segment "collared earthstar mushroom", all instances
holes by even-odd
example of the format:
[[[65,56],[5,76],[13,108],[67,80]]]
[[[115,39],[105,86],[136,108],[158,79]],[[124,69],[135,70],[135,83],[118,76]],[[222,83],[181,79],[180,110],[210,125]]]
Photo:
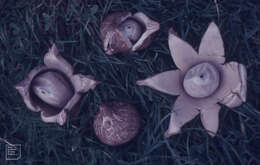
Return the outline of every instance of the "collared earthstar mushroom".
[[[37,112],[41,112],[41,117],[44,122],[51,123],[57,123],[62,125],[66,122],[67,118],[67,114],[70,110],[73,114],[76,109],[75,107],[81,98],[82,94],[86,92],[91,89],[94,89],[98,83],[98,82],[93,79],[92,76],[79,74],[73,74],[73,68],[63,57],[59,55],[58,50],[55,44],[54,44],[45,55],[44,58],[44,66],[37,67],[30,71],[26,78],[22,81],[14,86],[18,91],[23,98],[24,102],[28,108],[32,111]]]
[[[219,126],[219,113],[221,106],[217,103],[221,103],[231,108],[239,106],[246,101],[246,97],[247,87],[246,83],[247,75],[245,66],[236,62],[225,63],[224,50],[223,43],[219,29],[213,21],[209,26],[202,39],[200,44],[198,53],[186,42],[175,35],[172,29],[169,30],[169,37],[168,42],[171,55],[176,65],[180,69],[167,71],[146,79],[137,81],[137,85],[147,86],[159,91],[172,95],[179,95],[173,107],[168,129],[165,133],[165,137],[167,137],[180,133],[183,125],[191,120],[199,114],[204,127],[211,136],[215,136]]]
[[[111,14],[105,18],[101,25],[100,32],[100,36],[103,43],[103,47],[106,54],[110,55],[122,52],[127,52],[140,50],[148,47],[152,40],[152,34],[157,31],[158,31],[160,27],[159,23],[154,21],[147,17],[144,13],[140,12],[133,14],[129,12],[117,12]]]

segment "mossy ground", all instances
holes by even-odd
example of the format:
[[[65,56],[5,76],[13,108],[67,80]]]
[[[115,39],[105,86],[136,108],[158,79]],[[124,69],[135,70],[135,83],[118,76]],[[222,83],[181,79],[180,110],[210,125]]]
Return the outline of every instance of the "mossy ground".
[[[253,165],[260,164],[260,2],[256,0],[233,0],[219,1],[217,5],[211,0],[88,0],[0,0],[0,137],[3,138],[0,143],[0,164],[56,165],[124,165],[128,164],[139,165],[177,164],[202,165],[212,164],[223,165]],[[210,138],[202,126],[199,117],[187,124],[183,129],[183,133],[168,139],[162,137],[168,126],[170,111],[176,97],[166,95],[151,89],[134,85],[136,81],[161,72],[177,68],[170,56],[168,45],[168,30],[172,26],[180,37],[187,41],[197,49],[202,36],[211,21],[215,21],[220,28],[223,37],[227,62],[236,61],[245,65],[248,73],[248,101],[239,107],[231,109],[223,106],[220,115],[220,126],[216,138]],[[28,110],[13,85],[22,80],[33,67],[43,64],[43,56],[55,41],[62,55],[72,64],[77,73],[89,74],[103,82],[96,89],[85,94],[81,105],[80,114],[62,127],[55,124],[47,124],[42,122],[38,113],[34,113]],[[142,51],[131,53],[118,54],[118,56],[107,56],[102,49],[99,34],[100,23],[110,13],[124,10],[134,12],[139,11],[143,12],[153,19],[160,22],[161,28],[154,38],[152,45],[148,48]],[[128,102],[137,106],[142,116],[142,128],[137,137],[129,143],[119,147],[110,147],[101,143],[94,135],[93,127],[93,119],[97,111],[98,105],[111,100],[116,100]],[[3,139],[7,140],[11,143],[22,145],[22,158],[17,161],[5,161],[5,143]]]

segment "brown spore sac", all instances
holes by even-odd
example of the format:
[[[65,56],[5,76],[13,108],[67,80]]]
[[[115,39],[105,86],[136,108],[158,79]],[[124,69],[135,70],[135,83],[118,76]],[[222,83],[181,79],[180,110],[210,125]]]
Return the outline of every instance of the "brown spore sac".
[[[140,37],[142,33],[142,28],[141,24],[136,21],[137,20],[132,19],[128,19],[122,23],[119,27],[119,29],[125,37],[129,39],[132,43],[135,43]]]
[[[32,89],[35,95],[45,103],[57,108],[63,108],[73,95],[73,90],[69,81],[70,80],[67,80],[63,74],[55,71],[47,71],[43,73],[41,73],[35,77],[35,78],[32,82]]]

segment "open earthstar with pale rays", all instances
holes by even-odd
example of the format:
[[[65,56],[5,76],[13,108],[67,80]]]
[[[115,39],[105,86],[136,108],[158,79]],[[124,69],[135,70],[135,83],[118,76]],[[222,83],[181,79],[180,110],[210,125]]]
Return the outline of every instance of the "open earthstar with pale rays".
[[[23,98],[24,102],[28,108],[32,111],[41,113],[41,118],[44,122],[51,123],[57,123],[63,125],[67,120],[68,116],[68,112],[75,113],[77,103],[81,100],[82,94],[86,92],[91,89],[94,89],[99,82],[93,79],[93,77],[89,75],[73,74],[74,71],[72,66],[60,55],[57,48],[55,44],[54,44],[45,55],[44,58],[44,66],[36,67],[30,71],[25,79],[14,86],[18,91]]]
[[[245,66],[236,62],[231,62],[225,63],[224,50],[223,41],[219,29],[213,21],[208,27],[201,41],[198,53],[186,42],[175,35],[172,29],[169,30],[169,37],[168,42],[171,55],[178,69],[179,70],[172,70],[161,73],[146,79],[137,81],[137,84],[143,86],[147,86],[164,93],[172,95],[179,95],[173,106],[169,125],[167,130],[164,135],[166,138],[181,132],[181,127],[185,124],[190,121],[198,115],[200,115],[201,121],[204,127],[208,132],[210,136],[215,136],[219,126],[219,112],[221,107],[218,103],[223,104],[231,108],[237,107],[246,101],[247,83],[247,74]]]

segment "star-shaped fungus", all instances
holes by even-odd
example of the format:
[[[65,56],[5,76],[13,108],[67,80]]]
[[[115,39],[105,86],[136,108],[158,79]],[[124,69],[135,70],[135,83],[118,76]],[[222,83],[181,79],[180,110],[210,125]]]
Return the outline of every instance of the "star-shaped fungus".
[[[160,24],[152,20],[143,13],[139,12],[133,14],[129,12],[117,12],[111,14],[105,18],[101,25],[100,31],[100,35],[103,45],[106,54],[111,55],[123,52],[129,52],[134,51],[141,50],[149,46],[152,41],[152,36],[155,32],[159,30]]]
[[[74,113],[77,108],[76,107],[77,103],[80,101],[82,94],[86,92],[91,89],[94,89],[98,83],[98,82],[93,79],[92,76],[79,74],[73,74],[73,68],[63,57],[59,55],[57,47],[53,44],[52,48],[49,49],[48,53],[45,54],[44,59],[45,66],[37,67],[30,71],[26,78],[22,81],[14,86],[18,90],[22,97],[27,107],[32,111],[37,112],[41,112],[41,117],[44,122],[53,123],[57,123],[62,125],[66,122],[67,118],[67,113],[70,111]]]
[[[246,81],[247,75],[245,67],[241,64],[234,62],[225,63],[224,50],[223,43],[219,29],[213,21],[209,26],[202,39],[200,44],[198,53],[186,42],[175,35],[172,29],[170,29],[168,42],[171,55],[179,70],[172,70],[164,72],[143,80],[137,81],[137,85],[147,86],[162,92],[172,95],[179,95],[173,107],[168,129],[165,133],[165,137],[167,137],[180,133],[183,125],[191,120],[199,114],[204,127],[211,136],[215,136],[219,126],[219,113],[221,106],[217,103],[221,103],[231,108],[239,106],[246,101],[246,94],[247,88]]]

